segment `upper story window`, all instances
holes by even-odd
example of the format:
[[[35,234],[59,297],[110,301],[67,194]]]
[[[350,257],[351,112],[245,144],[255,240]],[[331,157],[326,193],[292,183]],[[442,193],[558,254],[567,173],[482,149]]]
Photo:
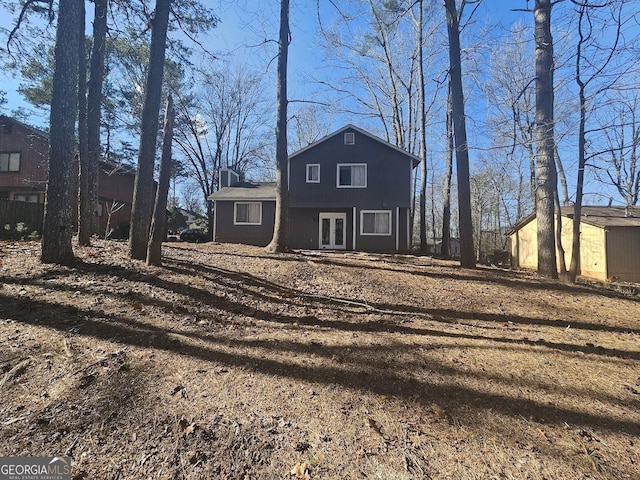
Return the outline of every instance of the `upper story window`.
[[[306,164],[306,183],[320,183],[320,164]]]
[[[346,132],[348,133],[344,133],[344,144],[347,145],[354,145],[355,143],[355,133],[351,132]]]
[[[262,215],[262,202],[234,202],[234,225],[261,225]]]
[[[337,188],[367,188],[367,164],[337,164]]]
[[[16,172],[20,171],[20,152],[11,152],[9,153],[0,153],[0,172]]]

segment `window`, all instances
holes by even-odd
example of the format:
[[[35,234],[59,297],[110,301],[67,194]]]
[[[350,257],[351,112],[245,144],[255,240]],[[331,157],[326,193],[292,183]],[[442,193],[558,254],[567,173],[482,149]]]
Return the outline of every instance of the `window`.
[[[337,169],[337,188],[366,188],[367,184],[367,164],[338,164]]]
[[[320,183],[320,164],[306,164],[306,183]]]
[[[262,202],[236,202],[234,205],[234,224],[239,225],[261,225],[262,215]]]
[[[0,172],[18,172],[20,169],[20,152],[13,152],[11,153],[0,153]]]
[[[349,132],[344,134],[344,144],[347,145],[354,145],[355,143],[355,133],[351,132]]]
[[[37,194],[14,194],[14,200],[17,201],[27,202],[34,203],[38,203],[39,201],[39,195]]]
[[[391,211],[361,211],[361,235],[391,235]]]

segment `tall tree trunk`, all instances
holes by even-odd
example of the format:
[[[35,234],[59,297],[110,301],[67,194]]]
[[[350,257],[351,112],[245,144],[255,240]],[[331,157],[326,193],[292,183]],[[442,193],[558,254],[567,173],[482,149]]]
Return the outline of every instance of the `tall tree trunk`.
[[[554,228],[554,204],[556,184],[554,161],[554,103],[553,80],[553,42],[551,34],[551,0],[535,0],[534,16],[535,24],[536,95],[536,151],[537,155],[536,176],[537,185],[536,192],[537,237],[538,245],[538,272],[542,275],[553,278],[558,278],[556,259]]]
[[[426,123],[425,100],[425,88],[423,58],[423,0],[418,1],[418,20],[416,28],[417,34],[419,89],[419,118],[420,140],[420,169],[421,173],[420,190],[420,252],[426,252],[428,248],[427,237],[427,223],[426,200],[427,176],[428,174],[426,156]]]
[[[164,123],[163,136],[163,142],[158,185],[156,193],[154,209],[150,232],[150,237],[148,245],[146,263],[148,265],[162,265],[161,250],[166,231],[166,224],[167,216],[166,211],[169,186],[171,176],[172,162],[171,158],[173,133],[175,113],[172,96],[170,94],[167,99]]]
[[[86,179],[85,205],[80,207],[86,210],[80,215],[81,221],[86,223],[84,230],[90,235],[98,233],[98,173],[101,149],[100,132],[101,122],[102,90],[104,74],[104,65],[107,25],[107,0],[94,0],[93,40],[88,87],[87,105],[87,134],[88,154],[85,167]]]
[[[146,258],[147,245],[154,200],[153,189],[154,189],[153,176],[158,128],[158,118],[161,100],[168,23],[171,0],[156,0],[155,14],[152,23],[152,33],[149,65],[146,84],[145,99],[141,124],[141,134],[138,163],[135,180],[131,218],[129,246],[131,258],[143,260]]]
[[[556,143],[554,146],[556,175],[560,183],[562,194],[562,205],[566,206],[570,204],[567,181],[566,176],[557,145]],[[559,199],[559,192],[558,197]]]
[[[83,0],[60,0],[59,5],[51,105],[47,186],[41,250],[41,260],[45,263],[69,264],[73,262],[74,256],[71,241],[73,229],[72,220],[72,207],[75,194],[73,189],[74,181],[75,124],[76,118],[78,94],[78,67],[80,46],[78,33]]]
[[[562,237],[563,223],[559,192],[557,188],[555,190],[555,223],[556,221],[555,232],[557,256],[557,262],[559,265],[560,273],[560,277],[564,282],[569,278],[566,266],[565,255],[565,251],[563,246]]]
[[[451,233],[451,191],[452,175],[453,159],[454,141],[453,134],[452,111],[451,89],[449,87],[447,99],[446,122],[447,142],[446,161],[444,185],[443,214],[442,241],[441,250],[442,258],[450,258],[451,254],[451,247],[450,243]]]
[[[287,138],[287,60],[290,35],[289,24],[289,0],[281,0],[278,62],[277,89],[277,112],[276,135],[276,159],[277,165],[276,180],[277,184],[275,221],[273,238],[266,249],[273,252],[285,252],[290,250],[289,235],[289,210],[288,169]]]
[[[464,98],[462,82],[461,54],[459,31],[459,14],[456,8],[456,0],[444,0],[447,16],[447,26],[449,43],[450,77],[450,82],[452,101],[452,110],[456,156],[458,188],[459,228],[460,242],[460,265],[465,268],[475,268],[475,263],[470,188],[469,157],[466,130],[466,121],[464,107]]]
[[[82,1],[82,9],[80,13],[80,19],[78,31],[79,39],[78,88],[78,146],[79,168],[78,209],[77,211],[78,231],[78,243],[85,246],[89,245],[91,233],[87,226],[87,212],[90,214],[88,207],[88,199],[87,192],[88,188],[87,165],[88,161],[87,118],[87,78],[86,74],[87,70],[86,45],[85,30],[85,5]]]

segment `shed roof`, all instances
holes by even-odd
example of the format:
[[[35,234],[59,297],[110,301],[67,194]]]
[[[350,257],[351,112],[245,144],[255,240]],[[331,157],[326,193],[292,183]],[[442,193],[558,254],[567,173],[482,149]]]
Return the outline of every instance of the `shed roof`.
[[[581,213],[581,222],[601,228],[620,227],[640,227],[640,207],[604,206],[582,206]],[[533,213],[517,223],[508,233],[509,236],[514,233],[536,218],[536,214]],[[562,216],[572,220],[574,216],[574,206],[565,206],[561,208]]]
[[[276,182],[241,182],[228,187],[223,188],[209,196],[207,199],[217,201],[247,201],[270,200],[276,201]]]

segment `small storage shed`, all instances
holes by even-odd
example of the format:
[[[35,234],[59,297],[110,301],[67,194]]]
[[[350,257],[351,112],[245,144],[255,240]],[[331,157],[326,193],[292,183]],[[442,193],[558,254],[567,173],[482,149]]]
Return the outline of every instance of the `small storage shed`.
[[[640,282],[640,207],[621,207],[583,206],[582,210],[580,231],[581,239],[579,275],[604,281],[609,280],[615,281]],[[537,221],[534,213],[515,225],[509,233],[511,240],[512,266],[518,268],[537,270]],[[568,269],[570,263],[572,246],[572,225],[574,213],[573,206],[561,207],[562,219],[562,242],[565,253],[565,261]]]

